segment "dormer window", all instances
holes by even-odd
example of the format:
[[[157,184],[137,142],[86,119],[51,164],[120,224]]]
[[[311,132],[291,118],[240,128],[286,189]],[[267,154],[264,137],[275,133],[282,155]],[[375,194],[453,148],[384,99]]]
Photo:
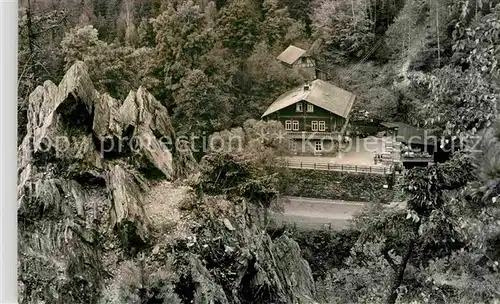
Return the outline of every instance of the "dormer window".
[[[307,104],[307,112],[314,112],[314,106],[311,104]]]
[[[302,102],[301,104],[300,102],[296,104],[296,112],[303,112],[303,107]]]

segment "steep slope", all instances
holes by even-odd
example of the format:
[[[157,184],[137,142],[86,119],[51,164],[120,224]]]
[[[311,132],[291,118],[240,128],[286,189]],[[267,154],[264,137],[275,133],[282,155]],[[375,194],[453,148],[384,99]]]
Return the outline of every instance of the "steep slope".
[[[136,92],[131,92],[123,103],[95,90],[88,75],[86,66],[79,61],[69,69],[59,86],[49,81],[38,87],[30,96],[29,101],[27,135],[19,148],[18,161],[19,168],[18,197],[20,277],[28,302],[38,298],[57,298],[74,303],[92,301],[97,294],[102,280],[105,275],[101,259],[102,236],[112,229],[129,233],[137,244],[144,244],[149,236],[148,221],[141,202],[148,186],[143,176],[152,171],[167,179],[174,178],[174,165],[171,152],[160,141],[159,136],[174,136],[166,109],[150,94],[141,88]],[[135,231],[128,232],[131,222]]]
[[[308,264],[300,256],[298,245],[285,236],[273,242],[259,227],[248,220],[248,208],[228,201],[224,197],[198,196],[187,186],[174,185],[173,181],[187,173],[196,173],[196,165],[191,153],[170,148],[164,142],[176,140],[166,108],[143,88],[129,94],[123,102],[95,90],[85,65],[78,61],[69,70],[59,85],[47,81],[29,96],[27,135],[18,150],[19,292],[19,303],[258,303],[313,303],[314,284]]]

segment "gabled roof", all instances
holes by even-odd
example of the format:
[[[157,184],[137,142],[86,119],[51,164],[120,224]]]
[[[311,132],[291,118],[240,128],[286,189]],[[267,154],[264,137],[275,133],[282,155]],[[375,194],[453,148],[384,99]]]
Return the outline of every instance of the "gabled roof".
[[[397,140],[401,142],[406,143],[424,145],[431,145],[435,146],[438,145],[436,139],[431,131],[421,128],[416,127],[406,124],[402,122],[385,122],[380,125],[392,129],[398,128],[396,141]]]
[[[295,62],[307,52],[307,51],[298,47],[291,45],[281,53],[277,58],[279,60],[286,63],[291,65]]]
[[[332,84],[322,80],[318,79],[312,81],[308,90],[304,89],[304,86],[298,87],[287,92],[278,97],[265,112],[262,116],[263,117],[303,100],[342,117],[347,118],[354,102],[356,96],[352,93],[342,89]]]

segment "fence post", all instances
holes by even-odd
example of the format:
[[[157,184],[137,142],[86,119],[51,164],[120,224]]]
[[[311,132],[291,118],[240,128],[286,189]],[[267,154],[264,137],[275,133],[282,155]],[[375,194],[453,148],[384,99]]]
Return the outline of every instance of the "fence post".
[[[302,160],[300,163],[300,168],[302,168]]]
[[[314,169],[316,169],[316,163],[314,163]]]
[[[356,164],[355,167],[355,172],[359,171],[357,170],[358,166]]]
[[[328,163],[327,166],[328,172],[330,169],[330,163]]]
[[[370,165],[369,169],[370,167],[370,173],[372,173],[372,167]]]
[[[386,175],[386,167],[384,167],[384,175]]]
[[[341,171],[345,171],[343,169],[343,164],[341,164]]]

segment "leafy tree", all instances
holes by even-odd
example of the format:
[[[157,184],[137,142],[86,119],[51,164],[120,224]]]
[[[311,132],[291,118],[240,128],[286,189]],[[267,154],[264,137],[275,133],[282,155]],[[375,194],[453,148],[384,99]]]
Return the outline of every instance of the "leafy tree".
[[[238,201],[242,198],[247,200],[251,203],[268,208],[278,195],[279,180],[278,176],[279,164],[276,160],[277,156],[284,155],[286,142],[283,137],[283,126],[278,122],[267,122],[251,120],[245,122],[243,128],[237,128],[213,134],[209,151],[201,162],[201,171],[197,186],[198,190],[206,194],[219,195],[226,195],[234,201]]]
[[[239,56],[243,56],[250,53],[256,43],[260,40],[261,36],[259,32],[259,27],[260,9],[256,4],[249,0],[245,0],[241,1],[234,1],[220,11],[219,18],[217,24],[217,36],[223,45]]]
[[[483,78],[479,72],[471,70],[463,72],[458,68],[446,67],[435,72],[435,76],[430,76],[428,81],[431,89],[431,100],[423,109],[423,116],[427,116],[429,125],[437,127],[447,135],[467,137],[469,135],[473,135],[479,130],[489,126],[494,116],[494,111],[497,101],[497,93],[490,83]]]
[[[381,208],[377,205],[356,219],[356,226],[361,234],[351,256],[346,263],[349,268],[337,274],[331,274],[330,287],[338,284],[350,290],[344,295],[337,295],[345,300],[359,302],[379,302],[383,300],[387,303],[395,303],[398,297],[409,301],[424,289],[426,278],[418,274],[419,267],[428,265],[429,261],[449,256],[464,246],[465,240],[457,230],[463,210],[457,199],[465,186],[474,179],[472,161],[467,155],[461,155],[446,163],[434,165],[427,168],[416,168],[408,171],[400,185],[406,196],[406,208],[390,207]],[[334,279],[338,282],[331,285]]]
[[[213,42],[213,30],[206,26],[206,20],[200,7],[191,1],[187,1],[175,7],[171,4],[158,17],[153,20],[153,25],[156,35],[156,39],[157,77],[163,81],[167,91],[163,93],[161,97],[168,98],[169,92],[173,92],[177,90],[181,87],[182,80],[191,69],[197,68],[200,58],[212,48]]]
[[[118,36],[123,37],[125,45],[133,47],[137,47],[139,42],[139,38],[135,24],[135,2],[131,0],[126,0],[121,3],[119,12],[119,16],[117,19],[117,31],[124,33]]]
[[[498,82],[498,63],[500,59],[500,6],[496,5],[490,13],[475,20],[468,26],[464,26],[464,22],[457,22],[454,33],[456,44],[452,47],[455,53],[454,56],[459,63],[464,67],[480,71],[482,76],[489,81]]]
[[[114,97],[122,99],[125,98],[129,91],[137,88],[142,85],[148,88],[152,88],[157,86],[157,82],[155,78],[151,77],[149,74],[154,64],[154,50],[146,48],[135,49],[130,47],[121,46],[114,44],[110,44],[98,39],[98,32],[92,25],[71,29],[65,36],[61,44],[62,50],[65,56],[65,64],[67,69],[77,60],[83,61],[87,64],[91,78],[94,79],[97,87],[101,91],[105,91]]]
[[[305,27],[303,23],[295,20],[290,17],[287,7],[280,7],[278,0],[265,0],[263,3],[264,20],[260,24],[261,33],[267,36],[267,44],[272,47],[276,44],[280,49],[305,38]]]
[[[140,46],[149,47],[150,47],[154,46],[155,40],[155,35],[153,27],[151,23],[148,19],[144,18],[140,21],[138,28],[137,27],[138,42]]]
[[[426,266],[420,268],[426,283],[417,296],[417,300],[478,303],[493,301],[498,298],[498,286],[500,281],[499,264],[500,255],[498,242],[500,234],[498,222],[500,215],[500,210],[497,202],[500,194],[498,179],[499,159],[499,138],[498,133],[499,127],[498,124],[481,132],[481,141],[476,152],[472,153],[474,168],[471,172],[474,177],[471,183],[461,189],[460,195],[451,197],[447,216],[454,225],[454,229],[464,244],[462,248],[449,255],[431,260]]]
[[[281,0],[282,4],[287,7],[291,17],[292,18],[304,24],[305,26],[305,31],[309,37],[311,33],[311,22],[312,6],[313,0]]]
[[[85,57],[94,52],[97,47],[102,47],[106,44],[98,39],[98,30],[91,25],[88,25],[83,27],[77,27],[70,30],[65,36],[62,42],[61,41],[61,46],[65,55],[65,70],[69,69],[73,65],[75,61],[83,61]]]
[[[223,90],[222,86],[212,83],[207,76],[201,70],[192,70],[182,81],[182,87],[176,95],[175,99],[177,107],[174,116],[174,121],[178,126],[178,132],[181,134],[189,134],[199,136],[203,133],[210,134],[216,131],[222,130],[230,126],[231,109],[233,102],[231,95]]]
[[[449,65],[434,71],[429,75],[422,77],[422,82],[430,88],[430,100],[423,110],[423,115],[428,117],[428,124],[436,127],[445,132],[445,134],[465,137],[476,134],[480,130],[490,126],[496,112],[499,89],[497,84],[498,74],[497,63],[500,58],[500,32],[497,28],[500,24],[500,8],[497,8],[483,18],[478,19],[467,26],[463,24],[465,20],[457,20],[456,27],[453,35],[455,40],[451,62],[456,66]]]
[[[218,82],[232,83],[232,77],[240,71],[240,60],[234,56],[229,49],[224,47],[220,41],[215,44],[213,48],[203,56],[200,62],[200,69],[202,69],[206,75],[213,79],[217,79]]]
[[[314,9],[312,17],[314,31],[316,36],[323,39],[329,57],[333,59],[340,54],[344,57],[360,57],[366,53],[373,45],[375,36],[372,30],[372,20],[370,20],[362,0],[354,1],[317,0],[314,5]]]

